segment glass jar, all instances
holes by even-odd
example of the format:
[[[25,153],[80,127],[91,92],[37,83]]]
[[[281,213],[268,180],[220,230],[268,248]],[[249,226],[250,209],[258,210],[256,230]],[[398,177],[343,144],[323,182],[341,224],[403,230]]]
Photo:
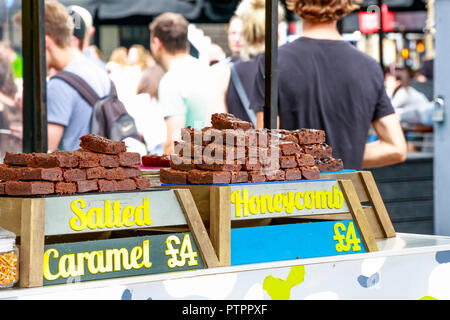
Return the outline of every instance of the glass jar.
[[[13,233],[4,229],[0,228],[0,288],[9,288],[13,286],[18,281],[19,275],[19,251],[16,245],[16,235]]]

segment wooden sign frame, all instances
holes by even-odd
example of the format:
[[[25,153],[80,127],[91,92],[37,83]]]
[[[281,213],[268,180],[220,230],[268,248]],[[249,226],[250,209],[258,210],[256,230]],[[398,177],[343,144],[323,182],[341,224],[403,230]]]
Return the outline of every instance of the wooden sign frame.
[[[15,233],[18,238],[20,252],[19,257],[19,287],[38,287],[43,286],[43,267],[44,249],[47,237],[45,232],[46,216],[46,198],[42,197],[26,198],[6,197],[0,199],[0,225],[4,228]],[[153,189],[146,192],[169,192],[175,194],[174,200],[178,202],[188,228],[187,230],[193,235],[196,245],[201,256],[204,267],[209,268],[219,266],[219,261],[216,255],[211,241],[209,238],[208,233],[196,207],[195,202],[189,190]],[[83,238],[83,234],[62,234],[60,239],[71,239],[66,242],[77,242],[82,241],[76,238]],[[121,193],[102,194],[101,196],[105,198],[112,195],[127,198],[127,192]],[[99,197],[99,194],[85,194],[78,196],[84,198],[95,197]],[[138,229],[138,227],[134,227],[127,230]],[[152,228],[144,228],[143,230],[152,230]]]

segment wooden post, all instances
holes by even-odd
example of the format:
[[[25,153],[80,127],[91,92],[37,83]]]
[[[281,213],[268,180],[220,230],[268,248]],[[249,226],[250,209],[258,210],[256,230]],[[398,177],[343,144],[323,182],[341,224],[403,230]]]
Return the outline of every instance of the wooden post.
[[[193,235],[199,249],[204,263],[208,268],[220,266],[219,261],[205,227],[198,211],[194,200],[189,190],[187,189],[176,189],[175,192],[181,207],[185,215],[187,223]]]
[[[229,266],[231,263],[231,219],[230,215],[231,207],[230,199],[231,195],[231,188],[227,186],[228,187],[211,187],[210,192],[210,235],[211,241],[215,249],[221,266]]]
[[[367,251],[370,252],[378,251],[378,247],[375,238],[373,234],[369,223],[365,215],[359,199],[355,189],[351,180],[338,180],[339,185],[343,194],[348,207],[349,207],[352,217],[360,233],[362,239]]]
[[[20,287],[38,287],[43,286],[43,264],[45,233],[45,199],[22,199],[21,220],[20,245],[19,260],[20,258],[19,277]]]

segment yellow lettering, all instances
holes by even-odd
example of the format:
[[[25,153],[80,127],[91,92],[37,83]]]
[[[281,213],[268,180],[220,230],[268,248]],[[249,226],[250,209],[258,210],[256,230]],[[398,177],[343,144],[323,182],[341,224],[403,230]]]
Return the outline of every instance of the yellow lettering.
[[[115,225],[113,225],[112,216],[111,204],[111,200],[105,200],[104,205],[104,223],[107,228],[111,228]]]
[[[243,216],[246,216],[245,217],[249,215],[248,200],[248,189],[243,189],[242,192],[242,198],[241,195],[240,190],[237,190],[232,193],[231,198],[231,202],[236,205],[235,206],[235,216],[237,217],[241,217],[243,211]],[[241,204],[243,209],[242,211],[241,206]]]
[[[281,193],[278,193],[274,195],[273,200],[273,206],[276,212],[280,212],[283,211],[284,207],[283,202],[283,197]],[[280,205],[281,203],[281,207]]]
[[[260,207],[261,213],[265,214],[268,210],[269,213],[273,213],[274,211],[274,209],[272,203],[272,197],[269,195],[261,195]]]
[[[69,220],[69,224],[73,231],[81,231],[85,229],[87,225],[87,221],[85,213],[81,210],[81,209],[85,208],[86,204],[84,200],[80,199],[77,199],[72,202],[70,207],[72,211],[75,215],[75,217],[73,217]]]
[[[114,226],[119,227],[120,227],[123,225],[121,219],[121,210],[120,201],[114,201],[113,204],[113,216]]]
[[[256,195],[254,196],[252,196],[249,200],[249,210],[251,214],[258,214],[260,210],[260,200],[258,196]]]
[[[59,263],[59,268],[60,276],[63,278],[67,278],[71,276],[76,275],[77,269],[76,271],[75,256],[74,254],[69,254],[67,255],[63,255],[60,260]]]
[[[101,229],[105,227],[102,221],[103,209],[101,208],[92,208],[88,210],[87,217],[87,224],[88,228],[92,230],[97,228]]]
[[[294,210],[294,196],[293,192],[289,192],[287,193],[283,193],[283,201],[285,209],[285,212],[289,214],[293,212]]]
[[[131,250],[130,257],[130,265],[135,269],[139,269],[142,267],[143,263],[144,262],[138,263],[138,261],[143,255],[143,250],[140,246],[136,246]]]
[[[131,217],[132,219],[134,215],[134,208],[131,206],[127,206],[123,209],[122,214],[122,224],[127,227],[129,227],[133,226],[135,222],[132,220],[130,221]]]
[[[327,199],[329,204],[331,197],[332,199],[332,195],[331,191],[326,191],[318,190],[316,191],[315,192],[315,205],[316,209],[326,209],[327,207]]]
[[[305,207],[308,209],[312,209],[314,206],[314,193],[312,191],[308,190],[309,191],[306,191],[304,195],[304,199]]]
[[[333,185],[333,198],[334,208],[338,209],[342,208],[342,207],[344,203],[344,199],[343,194],[339,189],[338,185]]]
[[[143,243],[143,261],[142,263],[145,268],[149,268],[153,265],[152,264],[150,260],[150,251],[149,240],[144,240]]]
[[[143,205],[136,207],[135,212],[135,217],[136,225],[141,226],[146,225],[150,225],[152,224],[152,220],[150,218],[150,202],[148,197],[143,199]]]
[[[303,210],[305,207],[305,201],[303,201],[303,205],[300,201],[300,199],[304,199],[304,193],[302,191],[298,191],[295,195],[294,203],[295,201],[295,207],[299,210]]]
[[[57,274],[53,275],[50,270],[50,255],[53,255],[53,259],[54,257],[55,259],[59,257],[59,252],[55,249],[49,249],[44,253],[43,264],[43,275],[45,279],[49,281],[53,281],[59,278],[60,276],[59,271]]]

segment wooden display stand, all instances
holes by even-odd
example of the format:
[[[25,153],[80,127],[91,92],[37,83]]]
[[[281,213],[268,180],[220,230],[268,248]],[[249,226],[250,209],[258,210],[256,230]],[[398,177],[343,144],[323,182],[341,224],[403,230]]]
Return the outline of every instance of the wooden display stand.
[[[339,210],[332,210],[328,212],[316,212],[312,210],[288,214],[262,215],[255,219],[244,221],[239,221],[232,216],[232,202],[229,201],[235,189],[245,187],[246,184],[219,186],[176,186],[164,185],[161,187],[167,187],[190,190],[197,206],[199,212],[206,226],[209,222],[209,230],[210,238],[218,257],[220,265],[225,266],[232,264],[231,259],[232,252],[231,245],[231,234],[234,228],[266,226],[273,218],[278,218],[288,224],[306,221],[329,221],[350,220],[354,221],[361,237],[362,242],[367,252],[373,252],[378,250],[376,239],[395,237],[395,232],[371,172],[362,171],[358,172],[321,174],[321,180],[292,182],[268,183],[259,184],[260,187],[275,190],[286,193],[286,186],[292,190],[303,185],[323,182],[331,179],[338,183],[340,189],[345,199],[346,208]],[[258,184],[248,184],[247,186],[257,186]]]
[[[45,285],[137,275],[215,267],[220,264],[189,190],[157,190],[139,192],[100,194],[101,193],[56,197],[15,198],[9,197],[0,198],[0,226],[15,233],[18,237],[20,261],[19,266],[19,287],[39,287]],[[145,232],[170,225],[188,225],[187,233],[168,234],[145,236]],[[143,237],[110,237],[115,232],[122,233],[144,231]],[[76,258],[78,263],[75,270],[71,266]],[[120,266],[115,259],[123,259]],[[111,257],[108,263],[108,253]],[[74,275],[69,276],[63,272]],[[191,235],[195,241],[191,241]]]

